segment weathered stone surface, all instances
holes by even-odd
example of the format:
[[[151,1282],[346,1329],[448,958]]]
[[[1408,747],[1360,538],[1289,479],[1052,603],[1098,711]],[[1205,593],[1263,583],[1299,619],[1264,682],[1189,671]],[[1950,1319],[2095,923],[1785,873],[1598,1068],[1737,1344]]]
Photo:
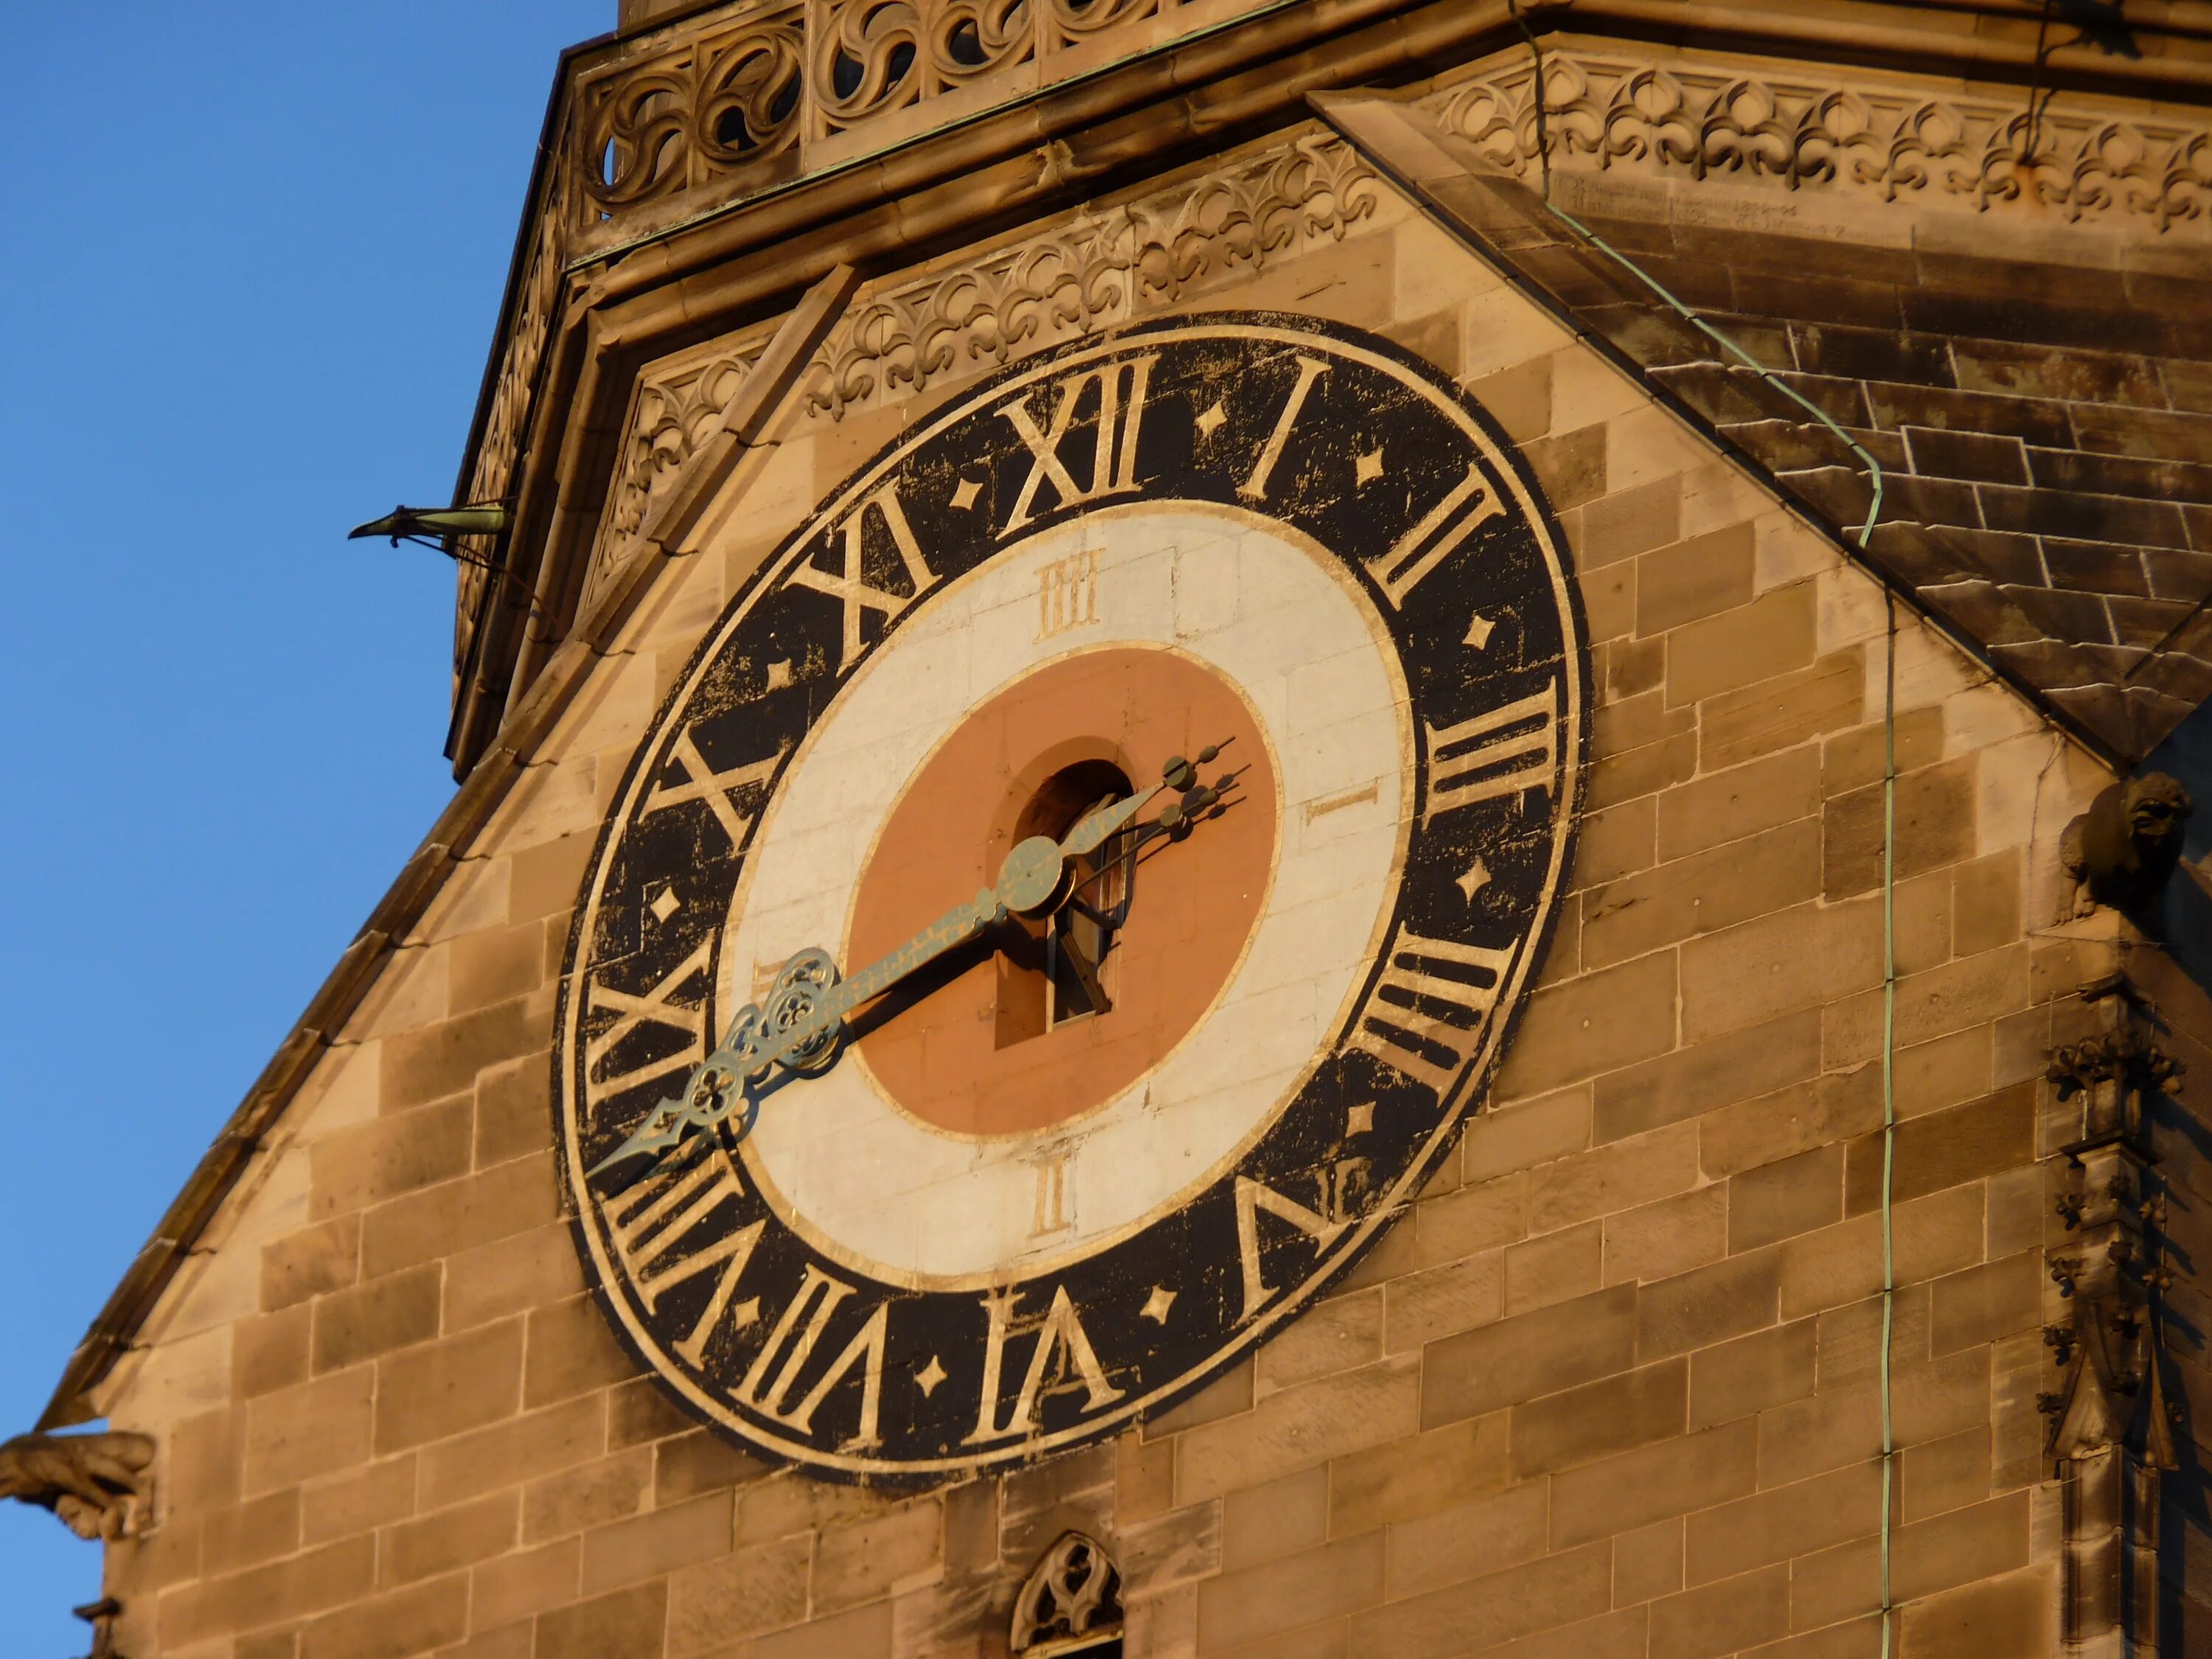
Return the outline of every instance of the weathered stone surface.
[[[822,1482],[727,1446],[642,1376],[590,1297],[557,1197],[549,1084],[554,985],[580,873],[640,729],[734,580],[938,391],[886,378],[845,415],[795,412],[707,558],[675,558],[538,757],[581,781],[487,817],[467,885],[390,972],[425,975],[347,1055],[362,1077],[286,1151],[306,1179],[240,1192],[211,1232],[205,1288],[181,1278],[107,1403],[161,1443],[160,1528],[112,1548],[125,1651],[538,1659],[884,1659],[1000,1650],[1013,1588],[1065,1530],[1089,1530],[1116,1557],[1135,1652],[1182,1659],[1488,1653],[1536,1659],[1865,1654],[1880,1472],[1882,763],[1893,743],[1899,777],[1892,1402],[1902,1652],[2045,1651],[2057,1583],[2038,1392],[2050,1386],[2044,1168],[2063,1138],[2039,1076],[2058,998],[2106,957],[2051,897],[2058,832],[2097,777],[2050,737],[2039,711],[1899,606],[1899,720],[1885,732],[1882,589],[1782,499],[1844,524],[1864,486],[1823,431],[1767,407],[1768,389],[1690,360],[1701,347],[1527,229],[1492,228],[1632,356],[1678,362],[1667,383],[1777,474],[1772,486],[1711,447],[1386,190],[1372,216],[1249,264],[1211,265],[1180,301],[1136,287],[1115,323],[1167,304],[1288,304],[1368,321],[1487,398],[1547,487],[1576,551],[1595,697],[1578,860],[1488,1102],[1378,1244],[1281,1335],[1113,1441],[921,1493]],[[1668,215],[1624,161],[1600,221],[1840,416],[1899,478],[1871,561],[2051,683],[2091,697],[2199,647],[2173,625],[2212,586],[2212,523],[2194,508],[2212,381],[2160,341],[2094,339],[2080,307],[2006,288],[2029,260],[1936,256],[1873,208],[1853,235],[1761,229],[1724,179]],[[2179,1316],[2200,1324],[2201,1158],[2182,1116],[2167,1123]],[[2193,316],[2193,289],[2151,305],[2123,283],[2112,314]],[[2174,1370],[2189,1423],[2212,1407],[2194,1351]],[[927,1356],[896,1353],[883,1386],[911,1390]],[[2051,246],[2089,246],[2053,216]]]

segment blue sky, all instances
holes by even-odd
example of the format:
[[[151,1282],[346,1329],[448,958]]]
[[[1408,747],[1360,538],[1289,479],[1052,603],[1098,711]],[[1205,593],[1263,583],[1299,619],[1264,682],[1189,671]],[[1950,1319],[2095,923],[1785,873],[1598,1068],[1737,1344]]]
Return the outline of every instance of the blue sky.
[[[445,500],[465,439],[558,50],[612,27],[617,0],[381,0],[368,4],[115,3],[0,7],[0,137],[15,161],[0,374],[0,536],[6,574],[0,730],[11,809],[0,816],[0,1097],[13,1164],[0,1214],[0,1435],[31,1427],[77,1339],[208,1143],[452,790],[445,760],[452,569],[428,551],[343,540],[345,529],[392,506]],[[70,1608],[98,1595],[98,1553],[40,1510],[0,1503],[0,1626],[8,1653],[62,1659],[89,1646]]]

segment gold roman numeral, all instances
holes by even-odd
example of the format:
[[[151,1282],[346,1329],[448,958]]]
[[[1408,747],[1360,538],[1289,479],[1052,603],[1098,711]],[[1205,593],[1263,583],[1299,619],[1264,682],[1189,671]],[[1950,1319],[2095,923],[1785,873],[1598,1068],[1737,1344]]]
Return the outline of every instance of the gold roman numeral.
[[[619,1018],[586,1042],[585,1081],[587,1103],[594,1113],[608,1095],[626,1091],[675,1072],[687,1072],[705,1058],[708,1049],[704,993],[695,1001],[678,1001],[676,992],[709,967],[712,939],[704,939],[660,981],[642,994],[622,991],[598,981],[590,984],[587,1006],[592,1012],[614,1012]],[[625,1071],[602,1076],[601,1063],[631,1034],[648,1025],[681,1032],[686,1039],[684,1047]]]
[[[1350,1224],[1347,1217],[1319,1212],[1260,1183],[1239,1175],[1235,1184],[1235,1207],[1243,1284],[1243,1309],[1239,1322],[1248,1320],[1275,1293],[1265,1280],[1260,1251],[1259,1217],[1263,1212],[1286,1223],[1313,1241],[1317,1254],[1327,1249]]]
[[[764,1219],[714,1238],[686,1255],[676,1252],[727,1200],[741,1196],[742,1186],[724,1151],[711,1137],[696,1137],[669,1167],[633,1187],[605,1207],[611,1243],[648,1314],[656,1312],[661,1294],[720,1265],[721,1272],[713,1295],[687,1335],[675,1345],[675,1351],[696,1367],[703,1365],[706,1346],[730,1305],[736,1289],[765,1226]],[[737,1310],[736,1324],[740,1329],[757,1317],[757,1300],[750,1298]]]
[[[1518,945],[1496,949],[1432,939],[1404,931],[1388,951],[1381,975],[1355,1026],[1351,1042],[1407,1078],[1429,1086],[1441,1102],[1477,1047],[1514,959]]]
[[[1367,562],[1368,569],[1395,607],[1401,608],[1414,586],[1441,563],[1477,526],[1503,514],[1504,506],[1487,485],[1479,465],[1470,462],[1467,474],[1389,551]],[[1464,506],[1470,509],[1447,530],[1437,532]]]
[[[1559,759],[1560,727],[1559,683],[1554,679],[1540,692],[1442,729],[1425,721],[1430,763],[1428,787],[1423,811],[1424,829],[1437,816],[1480,801],[1537,790],[1551,791]]]
[[[975,1444],[1018,1437],[1031,1432],[1042,1396],[1079,1387],[1085,1391],[1086,1410],[1096,1411],[1121,1397],[1124,1391],[1110,1386],[1065,1287],[1057,1286],[1045,1317],[1036,1325],[1036,1345],[1015,1401],[1002,1419],[998,1413],[1006,1341],[1011,1332],[1018,1335],[1030,1328],[1015,1324],[1012,1317],[1012,1291],[986,1297],[987,1338],[977,1424],[963,1443]]]
[[[1059,506],[1078,505],[1108,495],[1134,490],[1139,434],[1146,407],[1150,375],[1158,353],[1085,370],[1054,381],[1045,394],[1054,401],[1042,428],[1029,404],[1017,399],[997,411],[1012,424],[1031,457],[1031,465],[1001,534],[1009,534],[1030,520],[1041,487],[1049,483]],[[1058,454],[1082,393],[1095,383],[1100,394],[1094,449],[1088,481],[1079,482]]]
[[[707,805],[735,851],[740,849],[753,816],[737,809],[731,797],[738,789],[766,784],[784,753],[782,746],[769,757],[717,772],[705,761],[692,736],[696,727],[685,727],[676,736],[671,757],[685,775],[683,782],[655,784],[640,811],[640,817],[696,800]]]
[[[1255,502],[1266,499],[1267,481],[1280,455],[1303,405],[1317,378],[1328,371],[1330,366],[1325,362],[1301,356],[1296,359],[1300,373],[1250,475],[1238,488],[1238,494]]]
[[[1097,623],[1098,550],[1090,549],[1045,563],[1040,569],[1038,641]]]
[[[879,611],[887,624],[940,580],[927,564],[899,500],[895,483],[887,482],[862,501],[841,525],[843,552],[842,574],[831,574],[813,564],[810,556],[793,566],[787,582],[806,587],[838,599],[843,606],[841,673],[861,654],[861,622],[863,611]],[[902,560],[913,591],[903,597],[874,586],[864,579],[863,549],[866,515],[872,507],[881,519]]]
[[[787,1403],[838,1307],[855,1289],[808,1263],[796,1294],[781,1313],[756,1358],[733,1391],[738,1399],[777,1423],[811,1438],[812,1416],[832,1389],[858,1368],[863,1381],[856,1433],[840,1443],[839,1450],[879,1445],[879,1413],[890,1304],[879,1304],[836,1358],[793,1406]]]

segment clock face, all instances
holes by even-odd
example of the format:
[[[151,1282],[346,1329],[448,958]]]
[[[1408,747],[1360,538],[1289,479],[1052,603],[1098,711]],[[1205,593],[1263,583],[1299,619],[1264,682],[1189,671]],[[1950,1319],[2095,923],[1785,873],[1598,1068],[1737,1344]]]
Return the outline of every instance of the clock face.
[[[585,1267],[622,1339],[690,1411],[751,1447],[844,1476],[927,1480],[1076,1444],[1159,1408],[1280,1328],[1399,1213],[1460,1127],[1536,966],[1568,854],[1588,702],[1578,623],[1557,533],[1507,443],[1480,408],[1393,345],[1360,331],[1276,314],[1231,313],[1136,327],[1037,356],[939,409],[851,477],[753,576],[713,628],[641,743],[586,876],[557,1021],[556,1109]]]

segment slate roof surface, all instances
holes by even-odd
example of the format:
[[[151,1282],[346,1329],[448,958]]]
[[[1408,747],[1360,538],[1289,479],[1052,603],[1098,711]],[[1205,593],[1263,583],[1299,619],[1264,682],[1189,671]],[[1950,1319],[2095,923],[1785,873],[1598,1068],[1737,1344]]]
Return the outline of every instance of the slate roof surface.
[[[1577,211],[1577,216],[1845,428],[1881,465],[1887,487],[1869,558],[2118,762],[2136,763],[2212,692],[2212,265],[2200,240],[2136,252],[2116,246],[2104,266],[1773,234],[1690,222],[1664,198],[1657,216]],[[1715,347],[1616,264],[1580,241],[1520,182],[1473,168],[1448,204],[1529,287],[1626,355],[1838,532],[1854,538],[1870,498],[1866,469],[1827,430],[1750,370],[1718,362]]]

